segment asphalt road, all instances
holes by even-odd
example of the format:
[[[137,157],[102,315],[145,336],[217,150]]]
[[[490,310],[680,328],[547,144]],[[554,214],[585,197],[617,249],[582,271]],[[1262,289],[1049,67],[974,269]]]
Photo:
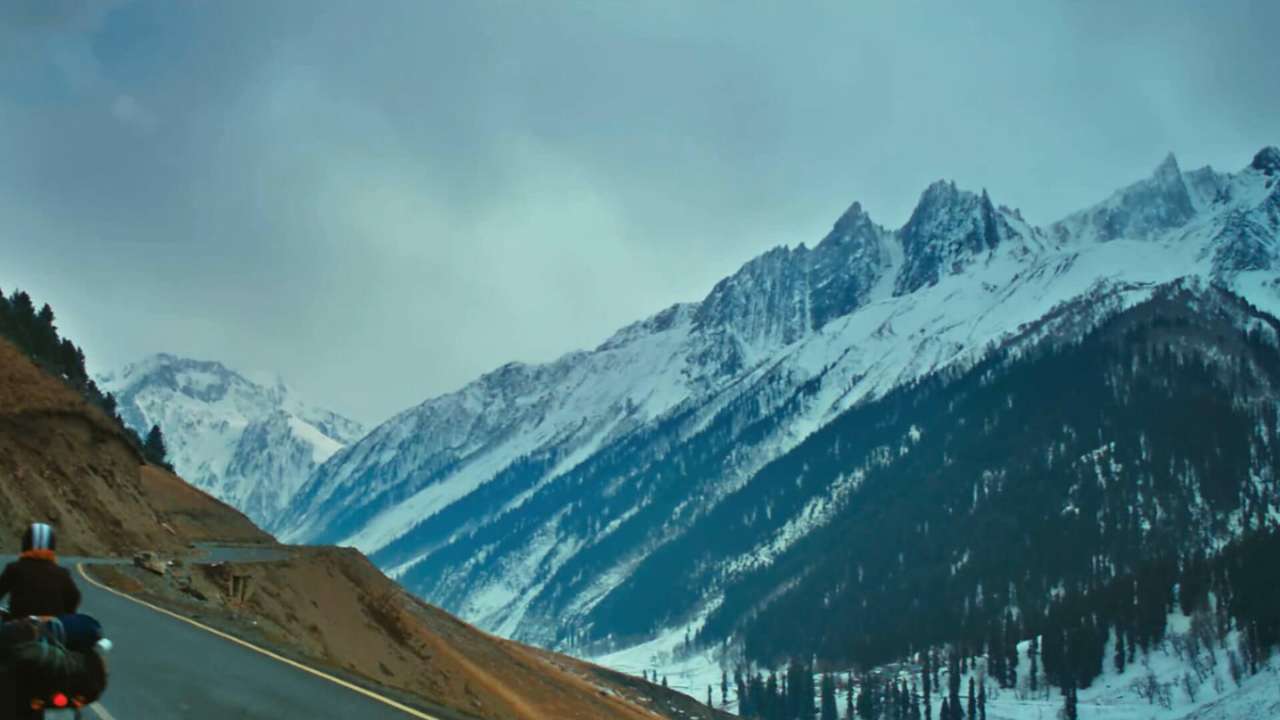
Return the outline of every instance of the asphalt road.
[[[97,618],[115,646],[108,657],[109,686],[101,701],[88,709],[84,716],[104,720],[230,720],[234,719],[297,720],[343,719],[394,720],[431,717],[402,711],[340,685],[97,587],[76,573],[76,580],[83,594],[82,611]]]

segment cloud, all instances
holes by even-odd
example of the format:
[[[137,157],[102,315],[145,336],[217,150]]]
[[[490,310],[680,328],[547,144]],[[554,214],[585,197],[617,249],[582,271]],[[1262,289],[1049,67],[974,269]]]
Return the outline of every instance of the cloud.
[[[50,76],[39,71],[42,66],[51,71],[61,87],[60,91],[76,101],[92,104],[101,103],[120,124],[133,131],[150,132],[156,127],[156,117],[133,96],[121,90],[115,81],[105,73],[95,44],[110,16],[132,4],[132,0],[14,0],[0,7],[0,41],[9,47],[9,55],[18,73],[27,75],[27,82],[45,82]]]
[[[157,123],[155,116],[134,98],[126,94],[118,94],[111,105],[111,113],[121,124],[140,131],[147,132],[153,131]]]
[[[100,67],[91,47],[92,38],[100,32],[107,17],[130,4],[133,0],[10,0],[0,5],[0,38],[5,46],[20,51],[28,66],[45,58],[62,72],[70,83],[81,88],[101,83]]]
[[[904,3],[814,2],[803,6],[658,0],[639,13],[626,4],[567,2],[554,7],[390,0],[364,4],[294,0],[260,3],[22,1],[0,4],[0,252],[6,260],[0,287],[26,286],[54,304],[64,329],[85,344],[91,363],[103,370],[160,350],[223,360],[239,368],[278,371],[315,400],[373,422],[509,360],[539,361],[600,342],[614,329],[678,301],[696,300],[741,263],[772,245],[817,241],[853,199],[888,226],[903,222],[925,184],[945,176],[1047,223],[1148,172],[1172,148],[1184,164],[1239,168],[1261,145],[1274,143],[1280,96],[1260,91],[1280,70],[1267,30],[1280,23],[1277,4],[1171,2],[1098,9],[1091,6],[976,3],[962,13]]]

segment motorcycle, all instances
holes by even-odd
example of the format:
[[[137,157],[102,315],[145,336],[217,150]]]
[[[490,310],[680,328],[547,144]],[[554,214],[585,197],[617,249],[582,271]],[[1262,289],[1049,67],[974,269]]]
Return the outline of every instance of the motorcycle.
[[[13,618],[6,607],[0,606],[0,664],[1,704],[9,707],[17,720],[82,719],[82,709],[101,696],[106,686],[107,671],[105,658],[112,643],[104,635],[98,622],[86,615],[69,615],[56,618]]]

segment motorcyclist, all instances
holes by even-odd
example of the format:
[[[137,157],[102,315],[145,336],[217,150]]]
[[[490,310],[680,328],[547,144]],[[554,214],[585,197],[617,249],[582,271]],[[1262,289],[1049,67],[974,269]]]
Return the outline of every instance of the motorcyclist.
[[[38,720],[44,717],[43,710],[32,698],[50,702],[55,694],[86,698],[90,700],[100,696],[106,684],[106,666],[101,655],[70,642],[72,628],[88,629],[88,643],[102,636],[97,620],[76,614],[81,600],[80,592],[67,569],[57,565],[55,532],[48,523],[33,523],[23,534],[21,555],[0,573],[0,597],[10,596],[9,616],[14,620],[0,625],[0,720]],[[45,634],[49,628],[57,628],[53,647],[46,645]],[[35,618],[54,618],[47,621]]]
[[[9,612],[14,617],[63,615],[77,612],[81,598],[80,592],[67,569],[58,565],[55,552],[56,540],[54,529],[47,523],[33,523],[25,532],[22,539],[22,552],[18,560],[8,564],[0,575],[0,598],[10,595]]]

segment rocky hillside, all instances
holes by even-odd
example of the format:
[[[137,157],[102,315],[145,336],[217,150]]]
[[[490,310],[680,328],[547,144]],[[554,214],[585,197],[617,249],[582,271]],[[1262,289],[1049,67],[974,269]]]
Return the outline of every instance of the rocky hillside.
[[[356,545],[417,593],[501,634],[568,649],[681,637],[729,599],[721,582],[666,594],[671,578],[654,579],[643,608],[633,596],[636,575],[696,536],[771,464],[850,410],[942,370],[971,368],[997,347],[1034,347],[1046,339],[1077,340],[1109,316],[1150,299],[1155,288],[1185,277],[1230,288],[1263,309],[1280,309],[1276,242],[1280,229],[1280,151],[1266,147],[1238,173],[1222,173],[1206,168],[1184,173],[1170,155],[1153,173],[1094,206],[1044,228],[1031,225],[1016,211],[942,181],[929,186],[905,226],[892,231],[873,222],[856,202],[815,247],[778,248],[754,259],[696,303],[678,305],[622,330],[593,351],[571,353],[548,365],[506,365],[452,394],[429,400],[387,422],[319,467],[277,526],[291,539]],[[702,577],[726,577],[774,560],[830,523],[846,482],[821,487],[828,500],[764,506],[771,534],[746,536],[734,552],[702,554]],[[694,598],[676,608],[673,597]]]
[[[192,483],[241,510],[261,526],[270,529],[291,500],[294,493],[319,464],[365,433],[355,421],[304,403],[278,378],[259,383],[218,363],[157,354],[97,379],[101,388],[114,394],[121,418],[144,437],[152,425],[160,425],[168,447],[168,457],[177,472]]]
[[[126,554],[139,549],[178,549],[195,540],[263,541],[270,540],[240,513],[188,485],[164,470],[144,465],[135,447],[119,426],[62,381],[50,376],[8,342],[0,341],[0,534],[10,552],[16,552],[21,532],[30,521],[47,520],[59,527],[61,550],[75,554]]]

